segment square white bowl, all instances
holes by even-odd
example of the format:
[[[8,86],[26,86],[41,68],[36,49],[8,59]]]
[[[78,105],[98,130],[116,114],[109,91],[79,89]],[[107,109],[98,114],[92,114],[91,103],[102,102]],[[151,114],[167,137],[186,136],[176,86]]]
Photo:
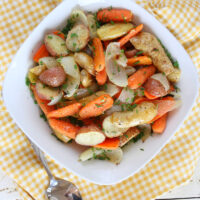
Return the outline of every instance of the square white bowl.
[[[198,74],[189,56],[181,45],[172,34],[151,15],[137,4],[130,0],[77,0],[75,1],[64,1],[45,18],[30,35],[17,53],[10,66],[6,75],[3,87],[3,96],[6,107],[13,119],[26,135],[46,153],[65,168],[79,176],[89,181],[97,184],[106,185],[115,184],[127,178],[135,173],[154,157],[176,132],[190,111],[194,103],[198,93]],[[38,105],[35,105],[30,95],[29,90],[25,84],[25,78],[28,70],[33,64],[33,56],[38,47],[41,43],[45,34],[46,33],[64,26],[71,11],[74,7],[79,6],[87,11],[95,11],[101,8],[112,6],[130,9],[135,14],[135,23],[143,23],[146,30],[155,34],[163,43],[171,53],[179,62],[182,73],[179,86],[181,90],[182,102],[182,106],[177,110],[170,114],[166,130],[162,135],[151,137],[144,143],[139,142],[128,146],[124,151],[124,156],[122,162],[117,166],[105,161],[101,161],[95,160],[84,163],[78,162],[78,156],[84,148],[78,146],[74,144],[65,145],[59,142],[51,135],[51,131],[47,124],[39,116],[39,112]],[[141,147],[145,151],[140,151]]]

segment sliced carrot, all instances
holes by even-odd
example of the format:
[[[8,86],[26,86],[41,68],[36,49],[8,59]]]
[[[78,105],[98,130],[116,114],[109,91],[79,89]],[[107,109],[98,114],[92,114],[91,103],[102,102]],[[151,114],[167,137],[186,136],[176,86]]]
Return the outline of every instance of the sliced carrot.
[[[105,95],[102,95],[98,97],[94,100],[89,103],[80,110],[79,114],[82,119],[98,116],[102,114],[103,112],[111,107],[112,107],[113,103],[113,99],[107,94],[103,94]]]
[[[60,31],[57,30],[52,33],[62,38],[63,39],[65,39],[65,35]]]
[[[49,124],[53,130],[55,130],[64,135],[70,138],[75,139],[75,137],[77,133],[80,128],[81,127],[75,126],[69,122],[67,121],[63,121],[58,119],[54,119],[52,118],[50,119],[49,120]]]
[[[34,98],[35,96],[36,101],[40,107],[41,109],[44,113],[46,116],[49,112],[53,112],[51,111],[55,110],[55,106],[50,106],[46,105],[50,102],[47,100],[40,99],[36,91],[36,89],[34,85],[31,85],[31,88],[33,92]]]
[[[152,59],[150,57],[146,56],[141,56],[137,57],[133,57],[128,59],[127,64],[127,65],[134,66],[149,65],[153,64],[152,63]]]
[[[47,50],[45,45],[43,44],[38,50],[35,54],[33,58],[33,59],[35,62],[39,62],[39,59],[45,57],[49,56],[49,54]]]
[[[78,113],[78,112],[82,106],[82,104],[80,103],[75,103],[70,105],[69,105],[62,108],[60,108],[49,113],[47,115],[48,118],[60,118],[74,115],[74,114]]]
[[[148,123],[151,123],[163,116],[165,114],[174,109],[176,102],[174,98],[169,96],[167,97],[165,97],[159,100],[153,100],[152,102],[156,104],[157,104],[158,108],[158,112],[157,115]]]
[[[143,97],[137,97],[139,98],[135,99],[134,104],[139,104],[145,101],[149,101],[147,98]]]
[[[114,9],[110,8],[112,9],[103,9],[99,11],[98,11],[97,15],[97,19],[100,21],[105,22],[111,22],[109,21],[118,22],[131,22],[133,19],[133,14],[130,10],[124,9]]]
[[[144,89],[144,94],[148,99],[152,100],[153,99],[157,99],[157,97],[150,94],[145,90]]]
[[[96,72],[96,79],[98,84],[100,85],[104,85],[105,84],[107,80],[107,75],[105,67],[102,71],[98,72]]]
[[[152,129],[154,133],[158,133],[159,134],[163,133],[166,127],[167,119],[167,113],[165,114],[154,122],[152,125]]]
[[[105,141],[95,146],[97,148],[108,149],[113,150],[111,149],[115,149],[119,147],[120,141],[119,137],[114,137],[116,138],[106,138]]]
[[[97,72],[98,72],[102,71],[105,67],[105,57],[102,43],[100,39],[99,38],[95,38],[93,39],[94,53],[94,67]]]
[[[152,64],[151,66],[145,67],[138,70],[132,75],[128,78],[128,86],[132,89],[136,89],[140,87],[147,79],[155,73],[156,69]]]
[[[124,45],[133,37],[143,29],[143,24],[138,25],[136,28],[131,29],[128,34],[123,37],[119,40],[120,46],[121,47]]]

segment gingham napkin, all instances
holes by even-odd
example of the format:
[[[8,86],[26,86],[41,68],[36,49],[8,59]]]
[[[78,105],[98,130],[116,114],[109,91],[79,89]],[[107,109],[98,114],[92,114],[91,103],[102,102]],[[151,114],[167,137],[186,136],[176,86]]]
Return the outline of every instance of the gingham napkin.
[[[152,199],[184,182],[190,178],[196,165],[197,160],[200,156],[200,99],[199,97],[197,103],[182,127],[173,138],[154,159],[136,174],[123,182],[112,186],[100,186],[87,182],[64,169],[58,165],[51,159],[47,157],[50,168],[55,175],[61,178],[69,179],[79,186],[84,200],[139,200]],[[19,184],[20,191],[24,199],[29,199],[44,200],[44,192],[48,182],[47,176],[42,167],[37,160],[30,145],[25,136],[12,120],[4,107],[1,96],[0,103],[0,168]],[[7,67],[16,52],[32,30],[42,19],[46,15],[59,3],[59,0],[34,0],[30,1],[22,0],[18,1],[8,0],[2,0],[0,3],[0,89],[2,89],[2,84]],[[183,45],[191,57],[196,67],[200,70],[200,22],[199,18],[200,10],[200,1],[196,0],[140,0],[136,2],[141,5],[152,14],[172,32]]]

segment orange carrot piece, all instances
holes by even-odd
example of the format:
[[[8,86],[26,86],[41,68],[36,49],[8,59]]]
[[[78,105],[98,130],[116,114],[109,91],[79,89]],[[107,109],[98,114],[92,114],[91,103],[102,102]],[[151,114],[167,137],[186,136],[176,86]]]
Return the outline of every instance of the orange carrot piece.
[[[62,38],[63,39],[65,39],[65,35],[60,31],[57,30],[52,33]]]
[[[53,112],[51,111],[55,110],[55,106],[50,106],[46,105],[50,102],[47,100],[40,99],[36,91],[36,89],[34,85],[31,85],[31,90],[32,88],[33,94],[34,96],[36,101],[40,107],[41,109],[44,113],[46,116],[49,112]]]
[[[95,146],[97,148],[108,149],[113,150],[111,149],[115,149],[119,147],[120,140],[119,137],[114,137],[116,138],[106,138],[105,141]]]
[[[159,134],[163,133],[166,127],[167,119],[167,113],[165,114],[161,117],[155,121],[154,122],[152,125],[152,129],[154,133],[158,133]]]
[[[60,108],[49,113],[47,115],[48,118],[60,118],[74,115],[75,114],[79,111],[82,106],[82,104],[80,103],[76,103],[69,105],[62,108]]]
[[[93,39],[94,53],[94,67],[97,72],[98,72],[102,71],[105,67],[105,57],[102,43],[100,39],[99,38],[95,38]]]
[[[147,98],[143,97],[137,97],[139,98],[135,99],[134,104],[139,104],[145,101],[149,101]]]
[[[121,47],[124,45],[133,37],[143,29],[143,24],[138,25],[136,28],[131,29],[128,34],[123,37],[119,40],[120,46]]]
[[[110,8],[112,9],[103,9],[99,11],[98,10],[97,17],[98,21],[107,22],[113,21],[114,22],[131,22],[133,19],[133,14],[130,10],[124,9],[114,9]]]
[[[148,99],[152,100],[153,99],[157,99],[157,97],[150,94],[145,90],[144,89],[144,94]]]
[[[128,78],[128,86],[132,89],[136,89],[140,87],[147,79],[155,73],[156,69],[152,64],[151,66],[145,67],[138,70],[132,75]]]
[[[45,57],[49,56],[49,54],[47,50],[45,45],[43,44],[38,50],[35,54],[33,58],[33,59],[35,62],[39,62],[39,59]]]
[[[158,108],[158,112],[157,115],[148,123],[151,123],[163,116],[165,114],[172,110],[173,110],[174,106],[175,106],[176,102],[174,98],[169,96],[170,97],[165,97],[159,100],[153,100],[152,102],[156,104],[157,104]]]
[[[67,121],[63,121],[58,119],[54,119],[52,118],[50,119],[49,120],[49,124],[52,129],[57,131],[62,134],[70,138],[75,139],[77,133],[80,128],[81,127],[75,126],[69,122]]]
[[[96,79],[98,84],[100,85],[104,85],[105,84],[107,80],[107,75],[105,67],[102,71],[96,73]]]
[[[111,107],[112,107],[113,103],[113,99],[107,94],[103,94],[105,95],[102,95],[98,97],[94,100],[89,103],[80,110],[79,114],[82,119],[98,116],[102,114],[103,112]]]
[[[132,66],[136,66],[147,65],[151,65],[152,63],[152,59],[150,57],[146,56],[140,56],[138,57],[133,57],[128,59],[127,64],[127,65]]]

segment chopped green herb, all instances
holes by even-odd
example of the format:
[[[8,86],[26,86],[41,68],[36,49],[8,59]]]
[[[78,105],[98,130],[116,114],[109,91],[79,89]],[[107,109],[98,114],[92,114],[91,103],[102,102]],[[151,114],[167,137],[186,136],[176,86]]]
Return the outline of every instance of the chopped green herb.
[[[137,136],[132,139],[132,142],[136,143],[137,141],[141,139],[144,135],[144,132],[141,131]]]
[[[141,62],[139,61],[134,62],[136,63],[132,63],[135,65],[139,64]]]
[[[44,89],[46,87],[44,83],[43,86]]]
[[[178,61],[175,61],[173,64],[173,65],[175,68],[179,68],[179,64]]]
[[[73,140],[71,139],[66,143],[69,144],[73,142]]]
[[[139,149],[142,151],[144,151],[144,149],[142,148]]]
[[[127,138],[128,138],[128,135],[126,134],[123,135]]]
[[[43,65],[43,61],[39,61],[39,64],[42,65]]]
[[[77,118],[70,116],[68,118],[71,124],[72,122],[73,125],[77,125],[81,127],[84,126],[84,122],[80,120],[77,119]]]
[[[143,74],[145,75],[147,72],[145,70]]]
[[[82,103],[82,106],[85,106],[86,104],[87,103]]]
[[[176,92],[179,92],[180,91],[180,87],[179,89],[176,85],[173,85],[175,89]]]
[[[115,24],[112,20],[110,22],[112,25]]]
[[[79,36],[75,33],[71,33],[70,37],[72,38],[77,37]]]
[[[61,46],[65,46],[67,44],[63,43],[62,42]]]
[[[53,37],[50,35],[48,35],[48,39],[52,39]]]
[[[79,85],[76,85],[75,89],[78,89]]]
[[[137,56],[144,53],[143,52],[142,50],[137,52],[136,53],[135,55]]]
[[[172,56],[168,50],[163,44],[160,39],[157,38],[159,42],[163,48],[166,54],[171,61],[173,65],[175,68],[179,68],[178,60],[177,62]]]
[[[68,33],[70,30],[71,30],[75,23],[75,20],[74,20],[71,18],[67,20],[67,24],[62,30],[62,31],[65,35],[66,37]]]
[[[87,88],[88,93],[91,95],[94,93],[90,88]]]
[[[120,72],[120,68],[121,67],[117,66],[118,72]]]
[[[126,98],[126,100],[124,101],[129,102],[129,99],[131,98]]]
[[[125,52],[124,49],[119,50],[122,52],[120,53],[124,53]]]
[[[166,75],[165,72],[163,72],[161,73],[165,76]]]
[[[30,86],[30,81],[28,77],[26,75],[25,82],[28,87]]]
[[[73,47],[75,48],[77,44],[75,43],[73,43]]]
[[[96,14],[95,12],[94,17],[96,24],[97,29],[100,28],[101,24],[100,20],[99,22],[97,18],[97,12]]]
[[[46,120],[47,122],[47,119],[44,113],[41,111],[43,113],[40,114],[40,118],[43,118],[45,122]]]
[[[49,98],[52,100],[55,98],[51,97]]]
[[[102,105],[96,104],[95,103],[96,107],[100,108],[98,107],[102,107]]]
[[[75,68],[77,71],[78,67],[76,63],[74,66],[74,70]]]
[[[62,85],[62,89],[65,90],[67,87],[68,86],[67,83],[66,83]]]
[[[117,99],[114,103],[114,105],[119,105],[120,103],[119,99],[118,101]]]
[[[138,83],[138,86],[141,86],[141,83]]]

